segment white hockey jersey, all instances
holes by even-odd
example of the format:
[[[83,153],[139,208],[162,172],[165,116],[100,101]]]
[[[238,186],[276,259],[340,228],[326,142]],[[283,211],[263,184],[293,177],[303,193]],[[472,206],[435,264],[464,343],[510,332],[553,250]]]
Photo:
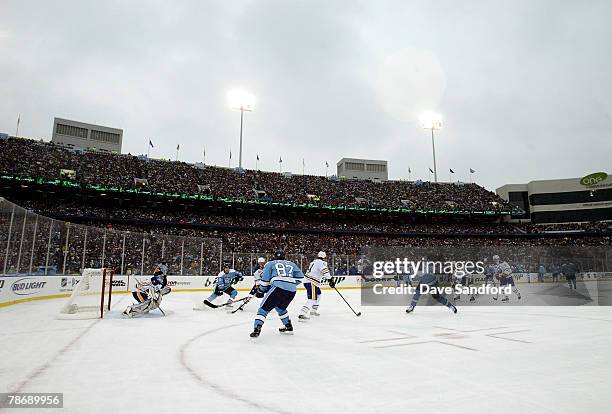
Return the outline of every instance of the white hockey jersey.
[[[330,277],[330,272],[327,265],[327,262],[319,258],[317,258],[310,263],[308,270],[305,275],[304,283],[311,283],[316,286],[320,287],[323,282]]]
[[[263,271],[263,269],[259,268],[253,273],[255,285],[259,285]]]
[[[501,262],[495,266],[495,272],[497,276],[501,276],[508,277],[512,275],[512,269],[510,265],[506,262],[504,261],[502,262]]]

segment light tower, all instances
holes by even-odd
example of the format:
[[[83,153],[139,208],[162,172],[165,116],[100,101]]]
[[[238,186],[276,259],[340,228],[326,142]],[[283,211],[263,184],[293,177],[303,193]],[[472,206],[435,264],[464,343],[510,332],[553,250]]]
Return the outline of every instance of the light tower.
[[[433,155],[434,175],[434,179],[437,184],[437,175],[436,156],[435,149],[434,130],[440,130],[442,126],[442,120],[441,115],[436,113],[430,112],[426,112],[421,115],[420,121],[423,128],[431,130],[432,149]]]
[[[240,135],[239,158],[239,168],[242,169],[242,162],[243,122],[244,112],[247,111],[251,112],[254,108],[254,96],[250,93],[244,90],[240,89],[232,89],[228,94],[228,100],[230,108],[236,110],[240,110],[241,115],[240,120]]]

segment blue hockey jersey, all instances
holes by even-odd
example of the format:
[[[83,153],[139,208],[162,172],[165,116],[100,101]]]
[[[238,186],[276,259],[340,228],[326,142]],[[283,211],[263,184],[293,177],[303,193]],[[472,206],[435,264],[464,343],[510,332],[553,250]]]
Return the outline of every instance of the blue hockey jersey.
[[[271,285],[294,293],[304,277],[303,273],[299,266],[293,262],[286,260],[273,260],[266,263],[261,276],[260,285],[260,289],[264,292],[268,290]]]
[[[222,290],[230,287],[234,280],[239,278],[243,275],[232,268],[228,273],[223,272],[223,271],[218,274],[216,281],[216,285]]]

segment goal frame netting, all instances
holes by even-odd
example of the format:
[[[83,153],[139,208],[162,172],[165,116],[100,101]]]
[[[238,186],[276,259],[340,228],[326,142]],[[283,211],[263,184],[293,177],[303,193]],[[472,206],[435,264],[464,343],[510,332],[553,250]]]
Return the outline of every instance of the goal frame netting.
[[[80,281],[75,287],[67,302],[61,307],[58,317],[60,319],[90,319],[103,318],[105,312],[111,310],[112,293],[114,270],[109,268],[100,268],[96,269],[91,268],[84,269]],[[101,288],[92,292],[83,294],[83,282],[87,279],[87,283],[91,283],[91,277],[101,277]],[[78,305],[79,298],[85,296],[93,296],[89,301],[92,304],[82,305]],[[99,272],[99,275],[91,276],[92,272]],[[99,300],[94,298],[99,295]]]

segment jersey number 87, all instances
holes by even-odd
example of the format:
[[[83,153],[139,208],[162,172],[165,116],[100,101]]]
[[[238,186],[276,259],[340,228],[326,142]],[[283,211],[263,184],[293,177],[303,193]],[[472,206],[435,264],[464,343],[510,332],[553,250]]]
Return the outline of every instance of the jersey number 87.
[[[287,264],[281,263],[276,263],[275,266],[276,271],[278,276],[282,276],[284,277],[288,275],[292,275],[293,273],[293,266]]]

